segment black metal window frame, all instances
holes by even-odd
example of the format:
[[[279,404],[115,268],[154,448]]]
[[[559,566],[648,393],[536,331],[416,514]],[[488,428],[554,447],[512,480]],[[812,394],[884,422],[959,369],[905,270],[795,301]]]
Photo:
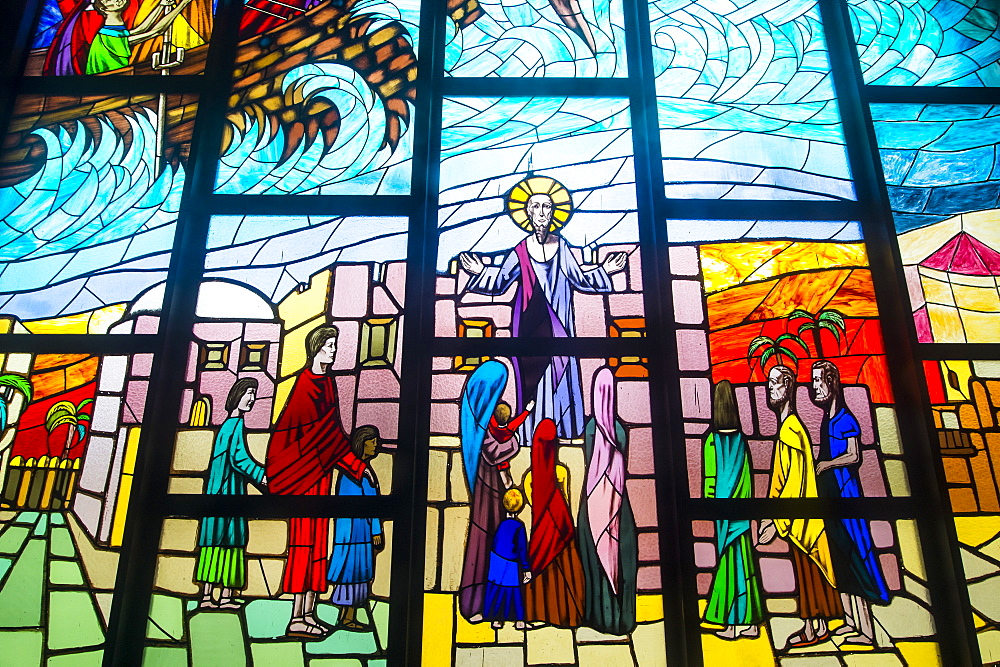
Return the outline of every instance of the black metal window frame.
[[[640,0],[624,0],[628,77],[610,79],[534,78],[530,79],[444,77],[445,9],[442,0],[424,0],[421,13],[411,195],[402,196],[216,195],[213,191],[243,0],[219,0],[205,72],[200,76],[136,76],[22,77],[32,28],[42,8],[42,0],[13,0],[0,31],[0,127],[6,128],[18,94],[76,95],[142,92],[199,94],[199,105],[158,333],[143,335],[0,335],[0,352],[155,354],[106,645],[104,665],[140,665],[163,518],[226,515],[262,518],[297,516],[378,516],[394,522],[388,664],[420,664],[421,650],[431,364],[433,356],[514,356],[548,352],[549,344],[526,340],[436,338],[433,325],[442,100],[449,96],[548,96],[628,98],[632,115],[638,212],[647,330],[647,337],[558,340],[559,353],[598,357],[632,356],[648,359],[654,440],[667,659],[670,665],[701,665],[702,657],[691,521],[727,517],[855,516],[883,520],[914,519],[919,527],[943,663],[951,666],[981,663],[940,457],[931,437],[933,425],[921,364],[922,359],[1000,359],[1000,344],[917,344],[894,228],[868,104],[879,102],[1000,104],[1000,90],[987,88],[864,86],[845,0],[818,0],[858,200],[836,202],[668,199],[664,194],[647,5]],[[209,219],[216,214],[385,215],[408,216],[409,227],[398,451],[394,457],[393,494],[373,499],[271,496],[229,497],[167,494],[167,485],[198,288],[202,278]],[[867,245],[898,415],[912,496],[837,501],[765,499],[730,501],[689,498],[669,270],[665,220],[696,219],[860,220]]]

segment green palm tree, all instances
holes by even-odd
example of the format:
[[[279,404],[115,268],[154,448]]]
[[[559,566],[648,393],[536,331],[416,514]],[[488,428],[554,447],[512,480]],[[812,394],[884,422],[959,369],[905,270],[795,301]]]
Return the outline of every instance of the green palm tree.
[[[808,355],[808,349],[805,343],[798,335],[790,333],[784,333],[775,338],[762,335],[753,339],[748,346],[747,355],[748,365],[752,368],[754,363],[753,358],[757,354],[761,372],[764,373],[766,364],[773,356],[779,365],[783,356],[788,358],[796,365],[800,357],[789,347],[790,342],[800,347],[804,353]]]
[[[59,401],[50,408],[46,416],[45,427],[50,434],[58,427],[66,424],[70,426],[63,452],[64,459],[76,441],[81,443],[86,434],[86,427],[85,422],[90,422],[91,416],[81,412],[82,408],[94,401],[88,398],[75,405],[69,401]]]
[[[0,376],[0,387],[11,387],[25,396],[25,405],[31,402],[33,395],[33,388],[29,380],[19,375],[9,374],[4,374]],[[0,435],[6,429],[8,418],[8,403],[5,396],[0,395]]]
[[[841,340],[841,333],[846,334],[846,323],[844,315],[836,310],[822,310],[816,315],[802,309],[795,309],[788,316],[789,321],[800,319],[805,320],[799,327],[797,333],[801,336],[807,331],[811,332],[817,358],[823,358],[827,357],[822,348],[821,331],[825,329],[833,335],[838,343],[838,353]]]

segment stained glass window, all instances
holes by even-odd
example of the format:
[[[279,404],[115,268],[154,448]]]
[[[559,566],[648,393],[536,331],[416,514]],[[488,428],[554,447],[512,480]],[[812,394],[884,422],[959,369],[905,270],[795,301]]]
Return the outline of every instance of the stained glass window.
[[[208,0],[183,0],[164,2],[157,0],[109,1],[87,2],[83,0],[44,0],[41,4],[41,14],[34,31],[25,71],[27,75],[61,76],[109,74],[120,75],[190,75],[203,73],[214,22],[215,3]]]
[[[668,197],[696,198],[845,200],[855,198],[837,103],[833,89],[826,46],[815,2],[789,0],[775,5],[746,1],[733,3],[693,2],[678,3],[653,1],[650,6],[654,69],[665,187]]]
[[[996,171],[997,148],[1000,144],[994,118],[1000,113],[995,107],[970,105],[879,105],[871,108],[897,230],[900,250],[919,340],[923,342],[997,342],[1000,338],[1000,296],[997,291],[1000,269],[1000,228],[997,224],[1000,201],[1000,176]]]
[[[923,0],[916,2],[906,2],[878,0],[849,0],[851,19],[865,82],[876,85],[911,86],[996,86],[1000,80],[1000,16],[995,5],[987,0],[966,0],[962,2],[947,0]]]
[[[0,647],[11,664],[240,665],[725,665],[968,665],[1000,663],[1000,490],[995,459],[1000,453],[1000,200],[996,90],[1000,69],[1000,13],[988,0],[217,0],[18,0],[0,23],[0,584]]]

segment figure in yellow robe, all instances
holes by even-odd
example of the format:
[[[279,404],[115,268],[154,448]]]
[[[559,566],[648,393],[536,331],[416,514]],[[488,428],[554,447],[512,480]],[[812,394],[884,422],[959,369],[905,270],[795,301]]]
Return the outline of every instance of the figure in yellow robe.
[[[787,647],[796,648],[817,644],[828,639],[830,634],[825,619],[839,618],[843,613],[841,601],[835,589],[836,583],[824,521],[817,518],[775,518],[762,521],[759,531],[761,543],[766,543],[773,539],[776,533],[792,545],[792,563],[796,578],[799,597],[798,612],[804,623],[803,629],[789,638]],[[784,366],[776,366],[768,373],[768,404],[778,414],[780,425],[774,453],[769,498],[818,498],[813,451],[808,432],[799,418],[792,411],[795,383],[794,371]]]
[[[212,0],[191,0],[172,24],[171,43],[186,50],[205,44],[209,41],[213,27]],[[130,58],[130,64],[150,62],[152,53],[162,50],[162,34],[134,45]],[[161,0],[141,0],[136,12],[135,23],[142,23],[152,12],[162,13]]]

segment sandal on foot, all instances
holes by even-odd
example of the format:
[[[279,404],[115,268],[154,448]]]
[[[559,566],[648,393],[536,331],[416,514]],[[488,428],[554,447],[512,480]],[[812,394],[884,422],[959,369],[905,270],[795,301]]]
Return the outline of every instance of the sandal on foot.
[[[203,597],[198,606],[199,609],[218,609],[219,605],[210,597]]]
[[[354,632],[364,632],[369,630],[369,625],[360,622],[356,620],[352,620],[344,623],[339,626],[346,630]]]
[[[803,632],[801,631],[790,637],[786,647],[788,649],[802,648],[818,644],[829,639],[829,632],[826,632],[820,635],[817,635],[810,639],[806,639]]]
[[[316,640],[323,639],[329,633],[318,625],[312,625],[302,620],[298,620],[289,624],[286,630],[286,636],[300,638]]]

